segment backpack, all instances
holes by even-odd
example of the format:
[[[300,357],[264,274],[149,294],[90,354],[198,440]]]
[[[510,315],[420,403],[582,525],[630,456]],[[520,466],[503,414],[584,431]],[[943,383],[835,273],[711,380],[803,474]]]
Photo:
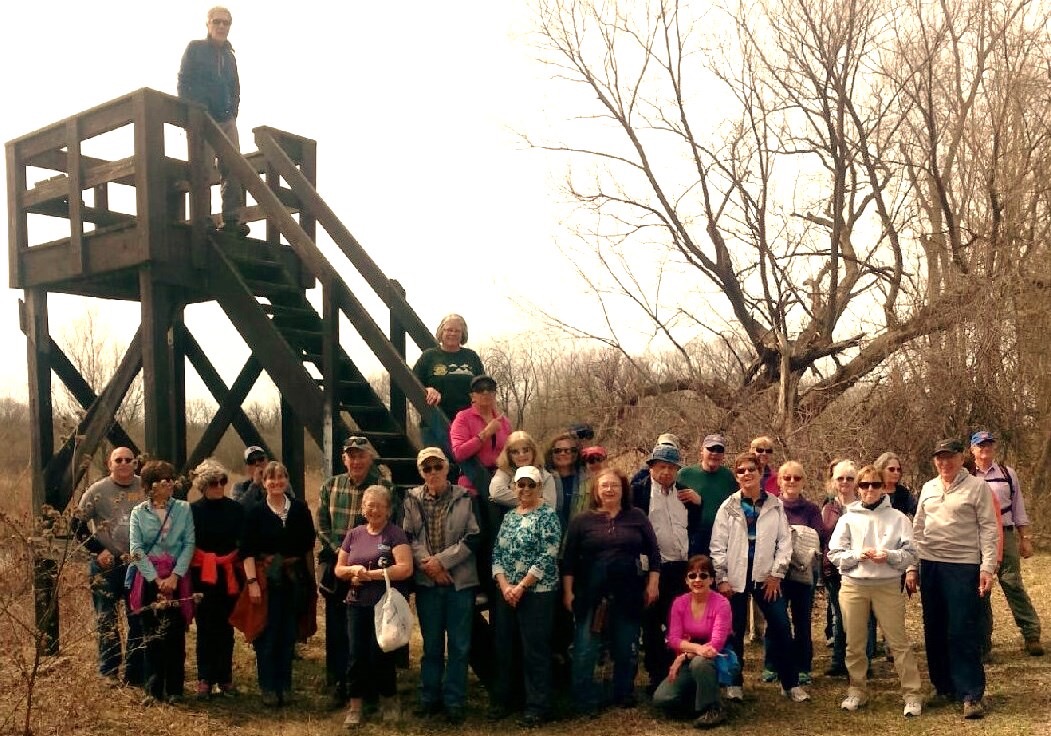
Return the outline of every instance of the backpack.
[[[814,580],[814,567],[820,553],[820,539],[817,532],[813,528],[803,525],[791,525],[792,545],[792,554],[786,579],[812,586]]]

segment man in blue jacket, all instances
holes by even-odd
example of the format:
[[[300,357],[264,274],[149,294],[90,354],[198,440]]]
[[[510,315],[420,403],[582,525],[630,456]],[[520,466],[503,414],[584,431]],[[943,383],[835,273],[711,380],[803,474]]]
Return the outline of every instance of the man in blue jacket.
[[[203,105],[236,149],[240,148],[236,122],[240,99],[239,79],[236,60],[228,36],[232,23],[232,15],[227,8],[219,6],[209,9],[207,16],[207,38],[190,42],[183,55],[178,76],[178,96]],[[244,189],[232,175],[228,163],[219,156],[218,161],[222,207],[223,230],[245,236],[249,233],[248,225],[241,222],[245,201]]]

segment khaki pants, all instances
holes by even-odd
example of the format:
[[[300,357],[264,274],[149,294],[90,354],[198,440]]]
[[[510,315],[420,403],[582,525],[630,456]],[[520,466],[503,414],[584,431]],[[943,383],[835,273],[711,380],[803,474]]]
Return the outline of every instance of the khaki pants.
[[[905,625],[905,599],[902,593],[898,576],[877,584],[860,584],[844,575],[839,596],[839,601],[846,637],[846,661],[850,682],[849,694],[864,695],[866,687],[868,623],[870,612],[874,614],[886,638],[887,644],[894,657],[894,662],[901,684],[903,695],[908,698],[921,696],[921,683],[914,651],[906,636]]]

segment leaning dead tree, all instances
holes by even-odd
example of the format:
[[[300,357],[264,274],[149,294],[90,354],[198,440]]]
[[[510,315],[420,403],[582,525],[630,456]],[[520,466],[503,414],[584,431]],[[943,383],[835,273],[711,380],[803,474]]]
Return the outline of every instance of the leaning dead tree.
[[[566,319],[562,327],[622,349],[624,325],[638,326],[639,318],[679,356],[680,373],[650,390],[699,392],[727,412],[728,422],[761,392],[777,391],[775,430],[784,438],[882,365],[904,345],[958,325],[989,295],[1030,287],[1019,258],[1043,240],[1048,201],[1036,183],[1047,171],[1047,73],[1051,48],[1039,7],[1021,0],[900,4],[889,0],[772,0],[727,5],[666,1],[540,0],[538,18],[544,58],[561,82],[577,88],[579,115],[553,139],[531,139],[531,144],[567,155],[566,191],[579,206],[573,232],[584,246],[575,251],[576,266],[603,306],[607,329],[584,331]],[[732,355],[731,371],[716,371],[697,357],[700,343]]]

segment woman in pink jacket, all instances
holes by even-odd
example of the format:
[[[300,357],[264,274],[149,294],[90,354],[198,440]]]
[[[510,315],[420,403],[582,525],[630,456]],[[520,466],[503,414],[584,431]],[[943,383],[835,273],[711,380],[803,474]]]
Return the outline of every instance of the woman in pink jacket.
[[[678,655],[671,666],[668,675],[653,695],[653,705],[672,711],[689,711],[696,719],[694,725],[699,728],[709,728],[723,722],[725,715],[721,705],[716,663],[728,641],[732,630],[732,616],[729,600],[711,589],[715,579],[715,570],[710,558],[704,555],[695,555],[689,559],[686,577],[688,592],[676,598],[672,604],[668,627],[667,644]]]
[[[491,474],[496,470],[499,456],[504,447],[511,432],[511,424],[496,405],[496,381],[487,375],[478,375],[473,378],[470,385],[471,406],[457,413],[450,427],[450,444],[456,461],[461,463],[470,458],[477,457],[480,462]],[[466,488],[474,495],[478,493],[478,489],[467,476],[462,474],[457,483]]]

